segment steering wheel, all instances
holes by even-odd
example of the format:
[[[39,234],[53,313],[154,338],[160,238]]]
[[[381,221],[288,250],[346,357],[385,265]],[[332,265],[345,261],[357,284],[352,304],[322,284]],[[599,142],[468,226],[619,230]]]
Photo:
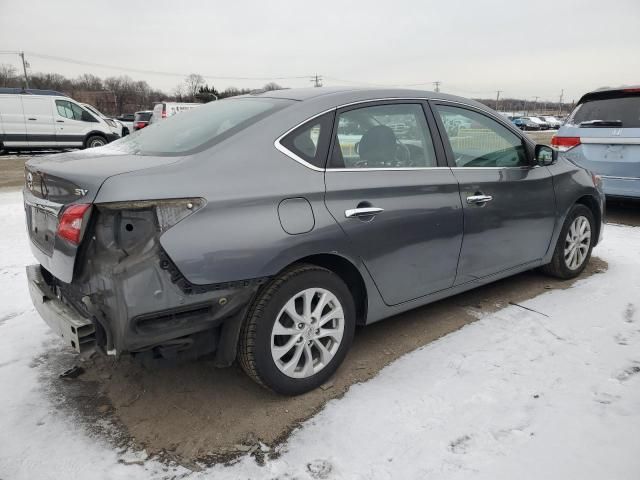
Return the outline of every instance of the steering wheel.
[[[397,141],[395,154],[394,165],[396,167],[409,167],[413,166],[411,158],[411,153],[408,147],[401,142]]]

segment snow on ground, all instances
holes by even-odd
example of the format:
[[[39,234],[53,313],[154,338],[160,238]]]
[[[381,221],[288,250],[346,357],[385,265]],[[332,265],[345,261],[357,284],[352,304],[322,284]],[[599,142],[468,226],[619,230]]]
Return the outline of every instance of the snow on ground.
[[[130,460],[144,459],[144,453],[118,452],[103,439],[87,432],[65,413],[57,411],[41,376],[56,374],[40,357],[61,346],[30,306],[22,267],[30,261],[18,193],[0,193],[0,382],[0,479],[9,479],[180,478],[311,478],[360,479],[377,478],[508,479],[640,479],[640,228],[607,226],[604,242],[595,253],[609,263],[608,271],[578,282],[568,290],[550,291],[523,304],[532,311],[512,305],[399,359],[369,382],[353,386],[343,399],[331,401],[324,410],[299,428],[281,449],[281,456],[260,467],[248,456],[231,466],[218,465],[194,474],[180,467],[167,468],[153,459],[131,465]]]

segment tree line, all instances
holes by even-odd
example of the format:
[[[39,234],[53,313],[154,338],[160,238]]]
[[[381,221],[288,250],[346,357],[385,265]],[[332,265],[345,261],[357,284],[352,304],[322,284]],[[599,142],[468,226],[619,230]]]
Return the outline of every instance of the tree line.
[[[152,108],[155,101],[205,102],[228,97],[250,93],[252,89],[229,87],[219,92],[213,85],[208,85],[203,77],[198,74],[190,74],[169,93],[153,88],[145,81],[137,81],[126,75],[108,77],[104,79],[92,74],[86,73],[74,78],[69,78],[57,73],[30,73],[28,77],[29,88],[54,90],[59,91],[85,103],[92,103],[106,114],[117,115]],[[0,87],[25,87],[24,78],[13,65],[1,64],[0,69]],[[264,85],[263,90],[275,90],[284,88],[272,82]]]

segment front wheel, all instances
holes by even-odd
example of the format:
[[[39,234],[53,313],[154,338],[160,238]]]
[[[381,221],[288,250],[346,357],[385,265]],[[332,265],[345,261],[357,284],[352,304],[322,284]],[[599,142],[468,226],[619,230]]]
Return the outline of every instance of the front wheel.
[[[92,148],[101,147],[107,144],[107,140],[103,137],[99,135],[92,135],[86,140],[85,144],[85,148]]]
[[[315,265],[298,265],[284,272],[269,283],[260,293],[252,305],[241,331],[238,353],[238,360],[245,372],[259,384],[281,394],[288,395],[298,395],[316,388],[327,381],[343,361],[351,344],[355,328],[355,311],[354,302],[347,286],[335,273]]]
[[[593,247],[595,228],[594,216],[590,209],[583,205],[578,204],[573,206],[566,219],[556,245],[551,262],[543,267],[543,271],[549,274],[562,279],[569,279],[578,276],[585,268],[590,258]]]

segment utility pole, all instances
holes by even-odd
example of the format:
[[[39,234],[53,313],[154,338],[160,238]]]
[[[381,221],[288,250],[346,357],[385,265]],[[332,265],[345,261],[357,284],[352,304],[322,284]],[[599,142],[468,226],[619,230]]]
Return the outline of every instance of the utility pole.
[[[564,91],[562,88],[561,93],[559,99],[559,115],[562,115],[562,113],[563,103],[562,105],[563,99]]]
[[[433,83],[434,87],[434,91],[436,92],[440,92],[440,84],[443,82],[439,81],[434,81]]]
[[[499,111],[499,97],[501,92],[502,94],[502,91],[498,90],[495,92],[497,93],[496,100],[496,106],[495,110],[498,111]]]
[[[537,102],[538,98],[541,98],[538,96],[534,96],[534,113],[537,113]]]
[[[28,83],[27,68],[27,63],[25,60],[24,56],[24,52],[20,52],[19,55],[21,57],[22,61],[24,76],[25,85],[25,89],[28,89],[29,87]]]
[[[315,74],[310,81],[314,84],[314,87],[322,87],[322,76],[320,76],[317,74]]]

